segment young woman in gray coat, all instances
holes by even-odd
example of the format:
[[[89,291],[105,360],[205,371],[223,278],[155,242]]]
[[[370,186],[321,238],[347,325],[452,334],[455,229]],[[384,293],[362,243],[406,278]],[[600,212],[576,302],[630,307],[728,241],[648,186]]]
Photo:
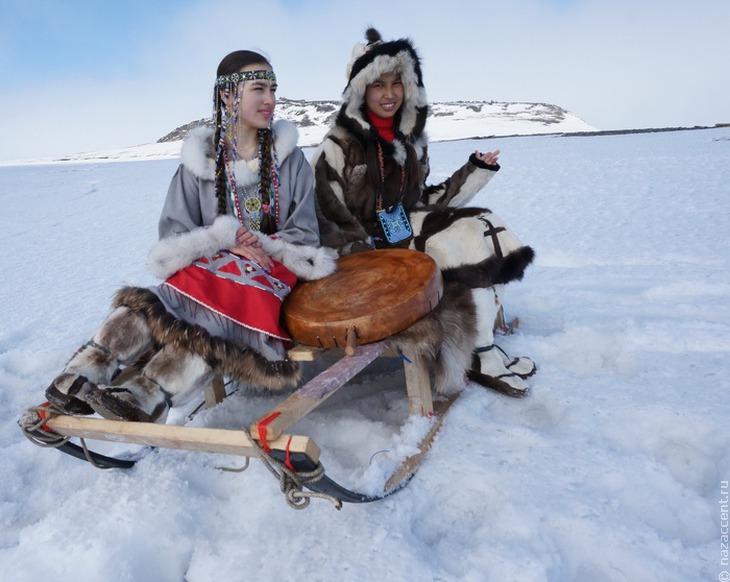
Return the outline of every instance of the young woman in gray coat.
[[[111,314],[87,343],[80,347],[45,393],[49,401],[67,413],[98,414],[113,419],[164,422],[170,408],[182,404],[210,383],[216,371],[241,382],[274,390],[294,385],[298,379],[298,366],[286,359],[285,344],[289,339],[279,320],[281,304],[298,278],[315,279],[335,271],[335,252],[319,247],[319,231],[315,212],[313,171],[297,145],[297,128],[285,121],[272,122],[275,104],[276,78],[268,60],[253,51],[237,51],[226,56],[219,65],[214,90],[214,129],[201,128],[192,132],[183,145],[181,164],[171,182],[159,223],[160,242],[150,251],[150,269],[164,281],[154,288],[127,287],[116,293]],[[144,356],[148,361],[141,372],[120,386],[110,386],[116,372]]]

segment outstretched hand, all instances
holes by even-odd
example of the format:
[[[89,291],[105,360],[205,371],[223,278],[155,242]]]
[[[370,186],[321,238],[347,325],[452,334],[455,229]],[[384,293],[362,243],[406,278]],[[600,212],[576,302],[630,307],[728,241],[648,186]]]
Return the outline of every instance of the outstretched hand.
[[[236,245],[227,250],[237,255],[255,262],[265,269],[270,270],[274,266],[272,260],[262,249],[262,244],[259,240],[257,235],[252,231],[243,226],[236,231]]]
[[[500,150],[496,150],[492,152],[481,153],[477,149],[474,153],[475,156],[486,164],[489,165],[498,165],[498,157],[500,153]]]

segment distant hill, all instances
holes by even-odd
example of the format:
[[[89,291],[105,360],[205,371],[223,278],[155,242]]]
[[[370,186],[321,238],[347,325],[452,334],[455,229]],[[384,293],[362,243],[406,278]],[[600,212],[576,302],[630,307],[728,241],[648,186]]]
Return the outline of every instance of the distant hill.
[[[432,102],[427,127],[430,139],[437,141],[499,136],[556,133],[595,132],[595,128],[559,106],[541,103],[478,101]],[[310,101],[281,98],[277,100],[276,118],[290,120],[298,126],[300,135],[299,145],[304,147],[318,144],[323,138],[340,107],[340,101]],[[213,126],[211,119],[202,119],[182,125],[159,139],[158,144],[181,141],[191,129],[201,125]]]
[[[594,128],[572,113],[558,106],[544,103],[478,101],[432,102],[426,128],[431,141],[451,141],[455,140],[552,134],[557,135],[606,135],[694,129],[706,129],[706,127],[683,127],[613,130],[604,131]],[[187,123],[173,130],[156,142],[130,147],[103,151],[81,153],[50,159],[25,160],[23,164],[73,163],[115,161],[131,161],[175,158],[179,156],[182,142],[191,129],[201,125],[213,126],[209,118]],[[299,146],[304,147],[315,146],[321,142],[340,106],[340,101],[309,101],[278,98],[276,109],[276,117],[294,122],[299,128]],[[0,166],[21,163],[17,162],[0,163]]]

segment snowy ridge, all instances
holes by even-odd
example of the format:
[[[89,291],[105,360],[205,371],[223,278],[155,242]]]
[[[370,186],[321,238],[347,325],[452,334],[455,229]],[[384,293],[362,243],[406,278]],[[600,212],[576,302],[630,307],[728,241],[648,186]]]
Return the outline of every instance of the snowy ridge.
[[[573,114],[558,106],[544,103],[477,101],[432,103],[427,129],[431,141],[442,141],[514,135],[531,135],[592,132],[598,131]],[[74,163],[114,161],[131,161],[176,158],[179,154],[182,141],[190,130],[202,124],[212,125],[211,119],[201,119],[178,127],[155,143],[103,151],[79,153],[51,159],[0,162],[0,166],[8,165],[69,162]],[[312,148],[321,142],[340,106],[340,101],[310,101],[281,98],[277,101],[276,118],[290,120],[297,125],[299,130],[299,146]]]
[[[431,104],[427,130],[432,141],[467,139],[489,136],[520,135],[533,135],[551,133],[592,132],[597,131],[575,115],[555,105],[540,103],[514,103],[487,101],[436,102]],[[340,107],[339,101],[308,101],[282,98],[277,101],[276,117],[291,121],[298,126],[300,134],[299,145],[303,147],[314,146],[320,143]],[[200,124],[210,124],[210,120],[200,120],[180,127],[158,141],[163,142],[173,142],[182,140],[190,129]]]

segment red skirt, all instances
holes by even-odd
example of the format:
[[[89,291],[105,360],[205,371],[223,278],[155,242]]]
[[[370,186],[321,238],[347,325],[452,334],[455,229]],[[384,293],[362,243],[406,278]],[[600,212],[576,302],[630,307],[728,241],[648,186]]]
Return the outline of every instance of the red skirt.
[[[281,305],[297,280],[295,275],[282,264],[274,261],[274,267],[268,272],[255,262],[242,258],[227,251],[221,251],[212,257],[199,259],[190,265],[177,272],[163,283],[203,307],[243,327],[283,340],[290,340],[289,336],[282,326],[280,319]]]

